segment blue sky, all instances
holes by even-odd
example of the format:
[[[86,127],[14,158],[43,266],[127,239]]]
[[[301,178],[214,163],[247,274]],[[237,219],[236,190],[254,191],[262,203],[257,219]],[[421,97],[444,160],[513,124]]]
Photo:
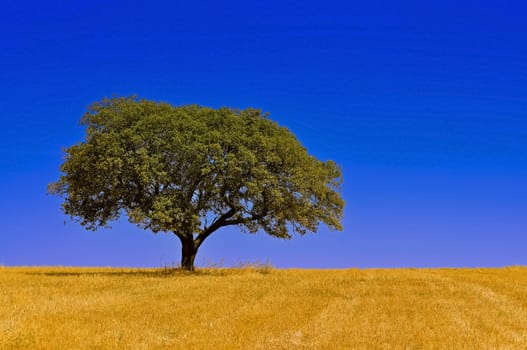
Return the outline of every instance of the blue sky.
[[[37,2],[4,0],[0,6],[0,94],[2,98],[0,152],[0,181],[3,194],[0,198],[0,265],[160,266],[179,262],[180,246],[176,236],[142,231],[123,220],[114,224],[112,229],[89,232],[67,219],[60,209],[61,199],[46,195],[47,184],[58,179],[63,148],[81,140],[84,132],[77,122],[88,105],[104,96],[133,94],[178,105],[194,103],[210,106],[257,107],[270,112],[270,117],[291,129],[314,156],[339,162],[344,172],[343,195],[346,201],[344,232],[329,232],[323,227],[319,233],[284,241],[261,234],[245,235],[233,227],[217,232],[204,243],[197,257],[197,264],[267,261],[279,267],[343,268],[348,267],[495,266],[527,264],[527,43],[526,5],[519,1],[394,2],[382,1],[355,2],[229,1],[164,2],[100,1]]]

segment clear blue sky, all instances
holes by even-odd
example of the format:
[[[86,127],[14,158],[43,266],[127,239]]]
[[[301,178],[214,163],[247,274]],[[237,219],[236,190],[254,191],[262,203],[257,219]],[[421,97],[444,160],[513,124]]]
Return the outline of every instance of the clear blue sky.
[[[267,261],[279,267],[348,267],[495,266],[527,264],[527,8],[522,1],[369,1],[358,2],[242,1],[3,1],[0,6],[0,94],[1,98],[0,179],[0,265],[66,265],[159,266],[179,261],[180,247],[176,236],[142,231],[122,220],[109,229],[92,233],[67,219],[60,209],[61,199],[45,195],[47,184],[58,179],[63,148],[83,139],[78,121],[89,104],[105,96],[133,94],[178,105],[193,103],[210,106],[257,107],[270,112],[270,117],[292,130],[313,155],[325,160],[333,159],[343,167],[345,208],[344,232],[328,232],[324,227],[318,233],[283,241],[262,234],[245,235],[232,228],[217,232],[201,247],[196,264]]]

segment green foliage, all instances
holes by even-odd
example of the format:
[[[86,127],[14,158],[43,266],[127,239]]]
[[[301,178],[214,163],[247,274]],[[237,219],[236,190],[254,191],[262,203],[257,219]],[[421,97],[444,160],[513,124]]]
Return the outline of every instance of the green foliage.
[[[308,231],[316,232],[320,221],[331,228],[340,230],[344,203],[340,196],[341,172],[333,161],[322,162],[311,156],[288,129],[279,126],[256,109],[237,110],[226,108],[214,109],[193,105],[176,107],[166,104],[128,97],[105,99],[92,105],[80,121],[86,128],[86,140],[67,149],[64,163],[60,167],[62,174],[59,181],[50,185],[49,191],[64,197],[63,211],[89,229],[94,230],[125,214],[131,222],[154,232],[172,232],[182,239],[193,239],[197,248],[205,238],[222,226],[236,225],[251,233],[261,229],[270,235],[288,239],[293,231],[303,235]]]

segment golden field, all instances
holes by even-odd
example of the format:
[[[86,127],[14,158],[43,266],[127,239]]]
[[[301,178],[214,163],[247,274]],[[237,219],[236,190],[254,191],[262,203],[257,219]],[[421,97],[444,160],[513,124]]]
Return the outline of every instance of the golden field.
[[[67,268],[22,268],[0,267],[0,349],[285,349],[527,349],[527,267],[515,267],[492,269],[407,269],[283,270],[260,267],[237,269],[199,269],[195,274],[159,269]]]

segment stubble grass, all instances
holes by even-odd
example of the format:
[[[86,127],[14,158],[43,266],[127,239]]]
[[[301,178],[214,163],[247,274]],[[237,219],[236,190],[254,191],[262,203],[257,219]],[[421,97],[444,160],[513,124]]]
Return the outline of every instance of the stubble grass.
[[[214,349],[527,349],[527,267],[514,267],[495,269],[410,269],[282,270],[263,267],[235,269],[202,269],[193,274],[164,269],[62,268],[22,268],[0,267],[0,349],[26,348],[31,349]]]

